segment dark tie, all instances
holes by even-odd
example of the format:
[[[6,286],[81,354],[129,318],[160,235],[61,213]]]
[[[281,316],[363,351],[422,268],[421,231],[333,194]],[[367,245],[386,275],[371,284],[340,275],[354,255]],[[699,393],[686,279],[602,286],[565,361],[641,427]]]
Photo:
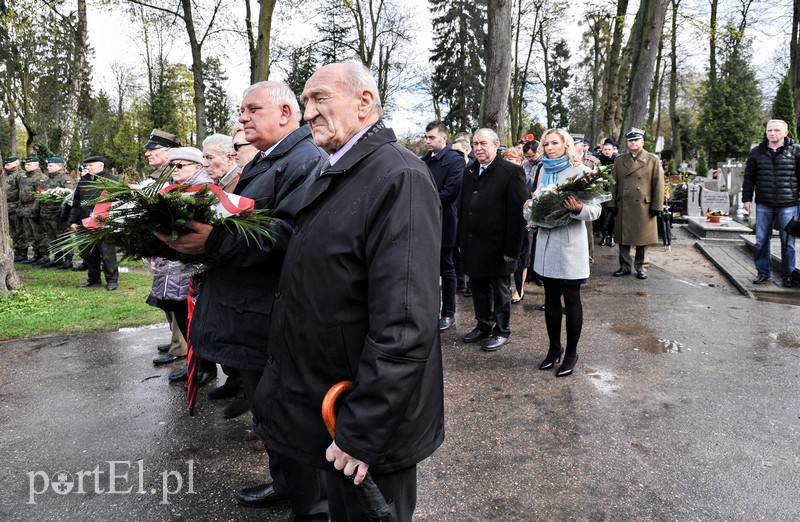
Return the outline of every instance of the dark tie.
[[[480,166],[479,173],[479,177],[483,174],[486,168],[485,166]]]

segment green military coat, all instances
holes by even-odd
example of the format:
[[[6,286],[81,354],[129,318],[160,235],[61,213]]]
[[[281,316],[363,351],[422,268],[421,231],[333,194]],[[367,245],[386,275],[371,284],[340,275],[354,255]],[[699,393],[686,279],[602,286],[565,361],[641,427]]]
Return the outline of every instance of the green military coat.
[[[614,234],[618,244],[638,246],[658,243],[657,219],[651,216],[650,211],[659,211],[663,210],[664,186],[664,177],[659,158],[643,149],[638,156],[634,157],[629,153],[622,154],[615,159],[612,171],[617,183],[611,187],[612,200],[607,203],[608,207],[617,208]]]

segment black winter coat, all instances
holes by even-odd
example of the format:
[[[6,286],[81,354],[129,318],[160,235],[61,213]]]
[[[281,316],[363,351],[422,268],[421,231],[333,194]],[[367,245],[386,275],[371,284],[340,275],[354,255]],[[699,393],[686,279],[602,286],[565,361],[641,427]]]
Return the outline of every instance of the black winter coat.
[[[457,212],[458,208],[457,201],[460,194],[463,175],[465,168],[465,163],[462,155],[452,149],[450,145],[446,145],[437,158],[430,152],[422,158],[428,166],[436,184],[442,207],[442,248],[453,248],[457,242]]]
[[[440,203],[432,177],[422,161],[397,144],[394,133],[379,123],[312,184],[296,220],[295,232],[284,263],[270,329],[270,363],[265,370],[255,397],[256,429],[270,449],[320,469],[335,471],[324,455],[331,441],[320,414],[322,398],[331,386],[344,379],[358,382],[356,389],[339,400],[335,442],[343,451],[369,464],[372,471],[385,472],[406,468],[429,456],[443,442],[443,377],[438,325],[440,236]]]
[[[272,210],[270,228],[272,240],[249,241],[223,226],[215,226],[206,243],[206,254],[212,258],[211,267],[199,281],[197,298],[190,333],[194,348],[201,358],[236,368],[257,371],[263,370],[267,360],[269,322],[280,270],[289,240],[292,236],[295,215],[305,194],[307,180],[319,170],[328,156],[313,144],[308,126],[304,126],[291,133],[263,160],[259,154],[246,166],[234,193],[254,199],[256,208]]]
[[[800,185],[800,147],[787,136],[783,146],[774,151],[769,147],[766,139],[751,151],[748,157],[745,168],[742,193],[742,202],[753,202],[753,193],[755,189],[755,203],[772,207],[786,207],[798,204],[798,192]]]
[[[96,178],[101,177],[115,181],[119,179],[104,170],[95,175],[85,175],[80,178],[74,191],[72,207],[69,219],[69,224],[75,224],[82,225],[82,219],[89,217],[94,208],[93,204],[87,204],[88,201],[95,199],[100,196],[102,192],[102,188],[91,188],[88,186],[97,183]]]
[[[519,257],[526,225],[523,215],[523,206],[529,196],[523,168],[507,161],[498,154],[482,175],[478,176],[480,165],[477,161],[468,168],[464,175],[459,208],[459,237],[462,260],[462,269],[465,274],[477,277],[495,277],[514,273],[517,261],[505,262],[503,256],[515,259]]]

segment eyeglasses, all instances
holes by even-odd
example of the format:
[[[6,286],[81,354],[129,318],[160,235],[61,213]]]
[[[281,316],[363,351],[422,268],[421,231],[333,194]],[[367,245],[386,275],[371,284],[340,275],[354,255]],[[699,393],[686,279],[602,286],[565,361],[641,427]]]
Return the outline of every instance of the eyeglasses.
[[[234,143],[233,146],[234,151],[238,152],[240,149],[246,146],[251,145],[249,142],[244,142],[242,143]]]
[[[174,169],[179,170],[187,166],[193,165],[196,163],[175,163],[177,164],[173,164]]]

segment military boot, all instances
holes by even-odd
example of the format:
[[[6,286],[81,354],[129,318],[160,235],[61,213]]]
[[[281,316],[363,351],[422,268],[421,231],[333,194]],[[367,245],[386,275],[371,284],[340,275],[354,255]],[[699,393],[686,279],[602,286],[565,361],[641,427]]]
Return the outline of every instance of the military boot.
[[[62,262],[58,268],[64,270],[68,270],[72,268],[72,261],[73,257],[74,256],[70,255],[64,257]]]
[[[14,262],[26,261],[27,257],[27,252],[24,250],[19,248],[14,250]]]

